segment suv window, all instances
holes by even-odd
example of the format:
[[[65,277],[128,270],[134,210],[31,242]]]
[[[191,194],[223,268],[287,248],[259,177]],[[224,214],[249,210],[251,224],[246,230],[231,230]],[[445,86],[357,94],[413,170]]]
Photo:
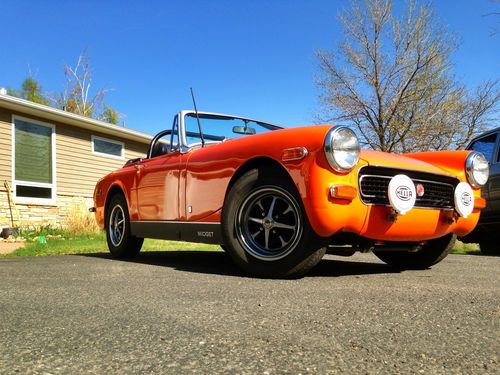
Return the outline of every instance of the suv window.
[[[485,156],[488,161],[492,162],[493,160],[497,135],[499,134],[495,133],[478,140],[473,143],[469,149],[480,152]]]

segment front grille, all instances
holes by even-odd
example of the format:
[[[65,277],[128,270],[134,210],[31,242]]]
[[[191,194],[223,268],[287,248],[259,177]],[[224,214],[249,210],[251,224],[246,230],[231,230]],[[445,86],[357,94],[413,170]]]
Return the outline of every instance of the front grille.
[[[388,186],[392,177],[399,174],[404,174],[411,178],[415,185],[422,184],[425,193],[421,197],[417,196],[416,200],[415,207],[426,208],[453,209],[454,205],[454,190],[459,181],[454,178],[446,176],[423,172],[389,168],[368,166],[361,169],[359,173],[359,186],[361,198],[364,203],[382,205],[389,205],[388,192]]]

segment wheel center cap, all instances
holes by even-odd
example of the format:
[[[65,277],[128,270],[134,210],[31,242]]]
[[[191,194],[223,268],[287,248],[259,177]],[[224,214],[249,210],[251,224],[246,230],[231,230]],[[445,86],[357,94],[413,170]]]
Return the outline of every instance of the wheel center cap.
[[[268,218],[264,218],[262,224],[265,230],[266,229],[271,229],[273,227],[274,223],[274,221]]]

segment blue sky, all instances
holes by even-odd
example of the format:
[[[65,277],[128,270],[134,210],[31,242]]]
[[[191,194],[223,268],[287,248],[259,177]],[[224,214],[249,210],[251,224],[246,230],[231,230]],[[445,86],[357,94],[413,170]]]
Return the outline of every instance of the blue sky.
[[[319,110],[318,91],[314,82],[317,69],[314,51],[318,49],[331,49],[341,40],[341,31],[335,15],[349,2],[318,0],[265,0],[119,1],[42,1],[0,0],[0,13],[4,22],[0,46],[0,87],[18,87],[30,69],[48,92],[61,91],[64,83],[63,68],[66,63],[74,63],[80,52],[86,47],[93,66],[95,88],[113,88],[107,97],[107,103],[126,114],[126,126],[152,134],[170,126],[173,115],[180,109],[192,108],[189,87],[194,88],[200,110],[242,115],[289,126],[312,124]],[[484,14],[499,11],[500,3],[489,0],[443,0],[434,2],[437,15],[448,29],[462,37],[462,43],[454,56],[456,77],[471,88],[486,79],[500,76],[500,34],[490,35],[498,19]]]

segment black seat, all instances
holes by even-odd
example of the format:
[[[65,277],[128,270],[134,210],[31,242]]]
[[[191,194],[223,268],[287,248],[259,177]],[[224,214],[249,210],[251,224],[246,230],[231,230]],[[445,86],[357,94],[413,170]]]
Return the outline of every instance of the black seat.
[[[167,143],[163,142],[159,141],[161,142],[157,142],[154,147],[152,152],[151,157],[155,157],[167,154],[171,151],[170,145]]]

